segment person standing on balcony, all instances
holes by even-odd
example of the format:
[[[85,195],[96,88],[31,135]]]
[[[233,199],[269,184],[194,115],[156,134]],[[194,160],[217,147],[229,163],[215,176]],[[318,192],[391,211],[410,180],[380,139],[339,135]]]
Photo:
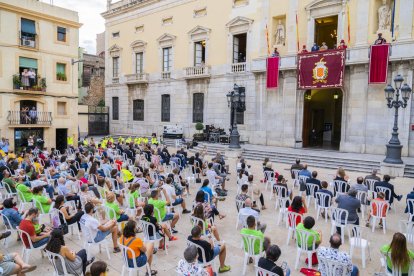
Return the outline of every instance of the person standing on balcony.
[[[33,108],[29,111],[29,115],[31,123],[32,124],[36,124],[37,120],[37,112],[35,107],[31,107]]]
[[[27,69],[23,69],[23,72],[21,74],[21,78],[22,86],[23,86],[26,91],[30,85],[29,78],[29,73]]]
[[[31,67],[28,72],[29,83],[30,87],[31,87],[35,86],[36,82],[36,74],[35,72]]]

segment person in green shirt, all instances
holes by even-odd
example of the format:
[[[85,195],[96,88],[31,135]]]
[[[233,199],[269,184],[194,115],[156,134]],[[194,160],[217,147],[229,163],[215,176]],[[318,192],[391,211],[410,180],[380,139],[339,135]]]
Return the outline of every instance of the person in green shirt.
[[[27,202],[31,202],[33,198],[33,196],[32,192],[25,184],[18,182],[16,185],[16,189],[20,191],[22,193],[23,199]]]
[[[120,209],[119,205],[115,202],[115,195],[113,192],[109,192],[107,195],[106,199],[105,206],[113,210],[114,210],[114,212],[109,212],[109,214],[108,214],[110,219],[114,219],[114,213],[115,211],[115,218],[117,221],[118,222],[128,221],[130,219],[129,216],[124,213],[124,210]]]
[[[156,218],[158,222],[159,223],[171,220],[171,225],[172,231],[174,234],[178,232],[179,231],[175,230],[175,226],[178,221],[179,217],[178,213],[167,213],[166,207],[164,206],[169,205],[171,205],[169,201],[160,200],[159,197],[159,192],[162,191],[164,194],[164,198],[168,198],[165,191],[163,189],[159,190],[158,188],[157,190],[153,190],[151,193],[151,197],[148,201],[148,204],[152,204],[154,207],[154,213]],[[159,212],[159,217],[158,214],[157,209]]]
[[[9,176],[11,176],[9,171],[6,168],[3,172],[3,176],[4,176],[2,181],[8,185],[12,193],[16,193],[16,182]]]
[[[304,231],[309,233],[311,234],[308,239],[307,241],[308,249],[312,249],[312,247],[314,239],[316,239],[315,242],[315,249],[321,244],[322,240],[322,235],[321,231],[317,231],[312,229],[315,225],[315,221],[313,217],[309,216],[307,216],[303,221],[303,223],[299,223],[296,227],[296,232],[298,244],[300,245],[301,235],[300,231]]]
[[[135,209],[138,207],[136,216],[140,216],[142,212],[142,208],[145,206],[145,202],[141,202],[137,199],[141,197],[139,190],[140,185],[139,183],[135,183],[130,185],[128,194],[129,196],[129,202],[128,202],[130,210],[131,209]]]
[[[39,209],[41,213],[46,214],[48,214],[50,210],[52,202],[52,200],[46,196],[43,195],[43,186],[38,186],[33,188],[33,200],[37,201],[36,202],[36,206],[35,207]]]
[[[399,267],[402,276],[413,275],[409,273],[410,265],[413,266],[414,252],[410,250],[408,250],[407,245],[406,237],[402,233],[396,232],[393,237],[391,244],[381,247],[380,252],[386,256],[387,269],[389,273],[393,273],[393,267]]]
[[[264,244],[269,244],[271,243],[268,241],[265,243],[265,239],[266,239],[270,240],[266,237],[264,235],[260,230],[256,230],[256,221],[254,216],[251,215],[247,217],[246,222],[248,228],[244,228],[240,230],[242,235],[246,235],[253,236],[259,238],[259,240],[256,240],[254,244],[254,254],[257,255],[264,251]],[[245,251],[247,251],[248,246],[247,241],[248,240],[243,237],[242,236]]]

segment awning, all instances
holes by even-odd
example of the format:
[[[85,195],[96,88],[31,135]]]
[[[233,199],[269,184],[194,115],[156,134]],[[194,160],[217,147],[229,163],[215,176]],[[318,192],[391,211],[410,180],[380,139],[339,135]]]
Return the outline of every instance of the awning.
[[[36,32],[35,21],[27,19],[22,18],[21,21],[21,32],[32,34],[36,34]]]
[[[37,69],[38,67],[37,61],[38,60],[29,58],[21,57],[19,59],[19,67],[28,68]]]

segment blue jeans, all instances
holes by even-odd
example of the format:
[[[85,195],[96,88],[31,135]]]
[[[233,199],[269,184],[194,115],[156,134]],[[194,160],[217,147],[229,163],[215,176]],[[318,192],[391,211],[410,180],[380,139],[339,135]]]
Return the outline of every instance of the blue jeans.
[[[140,267],[144,266],[147,262],[147,256],[143,253],[141,251],[140,257],[139,255],[136,259],[136,263],[138,267]],[[131,268],[133,268],[135,264],[133,261],[133,259],[128,258],[128,266]]]
[[[174,215],[173,213],[167,213],[162,221],[168,221],[173,219]]]
[[[53,199],[54,195],[54,190],[53,186],[47,185],[48,186],[44,186],[46,191],[51,199]]]
[[[128,221],[129,217],[127,216],[129,215],[123,214],[122,213],[117,221],[118,222]]]
[[[49,237],[46,237],[36,242],[32,242],[32,244],[34,248],[38,248],[48,243],[49,239]]]
[[[94,242],[97,243],[98,243],[105,239],[111,232],[109,230],[104,232],[103,232],[99,230],[97,233],[96,237],[94,238]]]
[[[172,206],[175,206],[180,204],[184,201],[183,200],[182,198],[176,198],[176,199],[172,204]]]

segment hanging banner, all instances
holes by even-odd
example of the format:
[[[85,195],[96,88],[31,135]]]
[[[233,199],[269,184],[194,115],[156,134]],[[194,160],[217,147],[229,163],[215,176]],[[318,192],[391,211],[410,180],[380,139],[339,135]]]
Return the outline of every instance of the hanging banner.
[[[345,61],[346,50],[330,50],[326,51],[303,53],[298,54],[298,89],[312,89],[335,88],[342,88],[344,79]]]
[[[370,50],[370,54],[369,77],[369,84],[383,84],[387,83],[387,78],[388,66],[389,58],[390,44],[383,44],[379,45],[372,45]]]
[[[269,57],[267,60],[267,88],[269,89],[276,88],[278,87],[279,67],[279,57]]]

